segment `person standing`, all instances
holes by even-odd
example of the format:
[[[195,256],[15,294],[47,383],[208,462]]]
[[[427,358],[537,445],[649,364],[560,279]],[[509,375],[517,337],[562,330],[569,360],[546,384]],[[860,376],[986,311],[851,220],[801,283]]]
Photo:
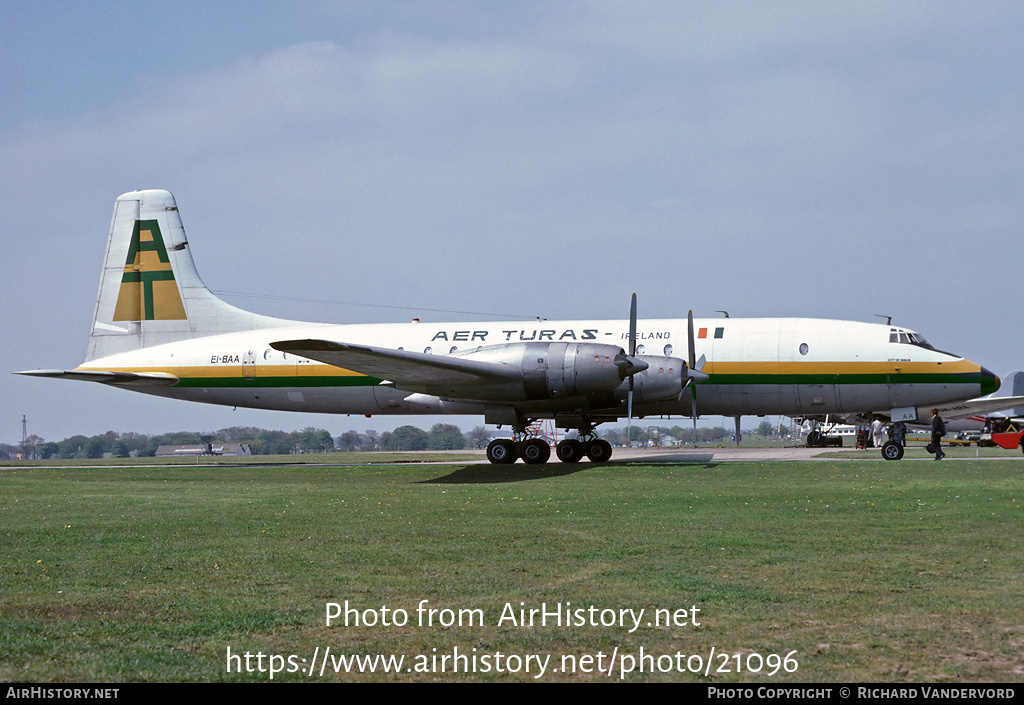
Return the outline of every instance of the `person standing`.
[[[875,417],[871,425],[871,432],[873,444],[874,447],[879,448],[883,445],[883,440],[884,424],[879,417]]]
[[[934,460],[940,460],[946,456],[941,449],[941,439],[946,433],[945,425],[938,412],[938,408],[931,408],[932,417],[931,440],[935,453]]]

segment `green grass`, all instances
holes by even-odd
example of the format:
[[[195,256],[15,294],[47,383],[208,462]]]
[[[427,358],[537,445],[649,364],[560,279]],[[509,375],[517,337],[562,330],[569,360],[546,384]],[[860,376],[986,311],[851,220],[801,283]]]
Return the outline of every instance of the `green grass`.
[[[706,678],[688,673],[630,674],[627,680],[789,681],[1023,681],[1024,675],[1024,476],[1020,460],[948,460],[938,463],[871,460],[772,464],[514,466],[202,467],[0,469],[0,681],[261,681],[268,673],[225,673],[226,653],[272,654],[312,659],[315,648],[337,654],[391,654],[428,659],[454,653],[552,656],[545,680],[618,680],[608,675],[552,672],[563,655],[619,655],[736,654],[756,665],[758,654],[792,655],[800,667],[792,674],[724,673]],[[497,625],[505,604],[530,608],[569,602],[575,607],[646,610],[699,607],[698,626],[652,627],[532,626]],[[461,673],[333,674],[329,667],[324,676],[279,672],[274,680],[530,680],[532,674]],[[326,603],[347,601],[360,610],[405,609],[411,618],[407,626],[326,626]],[[480,610],[484,625],[417,626],[415,609],[421,599],[436,609]]]
[[[344,452],[245,456],[189,455],[170,457],[159,457],[84,459],[12,460],[0,460],[0,469],[7,467],[78,467],[82,466],[97,467],[140,467],[173,465],[196,466],[211,466],[226,465],[263,467],[274,465],[350,465],[384,463],[409,463],[464,462],[481,459],[484,451],[374,451],[370,452]]]
[[[1020,449],[1004,449],[1000,447],[984,447],[960,445],[950,445],[944,442],[942,448],[948,459],[991,459],[1024,460],[1024,456]],[[855,459],[872,459],[880,457],[880,449],[875,448],[857,449],[847,447],[843,449],[830,450],[828,457],[833,457]],[[925,459],[934,460],[933,456],[924,449],[928,441],[912,441],[907,444],[905,451],[905,459]]]

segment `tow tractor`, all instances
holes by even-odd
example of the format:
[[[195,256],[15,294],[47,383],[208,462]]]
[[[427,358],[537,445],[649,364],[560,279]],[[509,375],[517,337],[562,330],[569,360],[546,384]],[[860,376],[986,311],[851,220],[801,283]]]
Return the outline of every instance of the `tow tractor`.
[[[1024,436],[1024,422],[1021,418],[989,417],[988,424],[991,428],[991,432],[987,434],[983,433],[978,445],[988,442],[1006,449],[1014,449],[1020,447],[1024,453],[1024,444],[1022,440]]]

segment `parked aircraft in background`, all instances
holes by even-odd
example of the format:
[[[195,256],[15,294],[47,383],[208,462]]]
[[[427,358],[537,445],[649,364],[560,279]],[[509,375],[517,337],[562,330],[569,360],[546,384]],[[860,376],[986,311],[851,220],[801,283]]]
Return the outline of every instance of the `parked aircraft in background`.
[[[281,320],[241,310],[215,297],[198,276],[173,195],[161,189],[124,193],[116,202],[85,361],[73,370],[32,370],[20,374],[101,382],[114,387],[190,401],[266,409],[350,414],[478,414],[491,424],[511,426],[513,438],[493,440],[486,453],[491,462],[545,463],[551,454],[547,441],[532,434],[531,423],[545,418],[580,435],[557,444],[556,455],[565,462],[609,460],[612,447],[595,433],[599,424],[626,417],[713,414],[738,417],[742,415],[784,415],[805,418],[878,414],[905,421],[926,418],[930,406],[973,404],[999,387],[999,379],[981,365],[935,348],[916,332],[896,326],[848,321],[793,318],[637,319],[635,295],[629,320],[335,325]]]
[[[940,415],[951,420],[945,424],[948,431],[980,431],[984,426],[987,419],[994,417],[1024,417],[1024,380],[1024,371],[1014,371],[1003,377],[999,390],[981,399],[977,400],[978,404],[953,404],[940,409]]]
[[[986,411],[976,412],[974,405],[968,404],[967,416],[964,411],[953,409],[946,412],[951,420],[946,423],[947,431],[957,433],[958,438],[970,441],[977,441],[979,445],[988,446],[998,445],[1007,449],[1024,448],[1024,401],[1024,371],[1015,371],[1005,376],[998,391],[980,400],[986,407]]]

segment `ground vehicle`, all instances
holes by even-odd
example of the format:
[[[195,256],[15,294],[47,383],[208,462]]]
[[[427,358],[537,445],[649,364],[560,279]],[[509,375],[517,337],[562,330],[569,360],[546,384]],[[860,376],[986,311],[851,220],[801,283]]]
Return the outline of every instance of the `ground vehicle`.
[[[979,441],[979,445],[996,445],[1008,449],[1013,449],[1020,447],[1024,453],[1023,439],[1024,441],[1024,422],[1021,418],[1003,417],[991,417],[985,421],[989,432],[983,432]]]

